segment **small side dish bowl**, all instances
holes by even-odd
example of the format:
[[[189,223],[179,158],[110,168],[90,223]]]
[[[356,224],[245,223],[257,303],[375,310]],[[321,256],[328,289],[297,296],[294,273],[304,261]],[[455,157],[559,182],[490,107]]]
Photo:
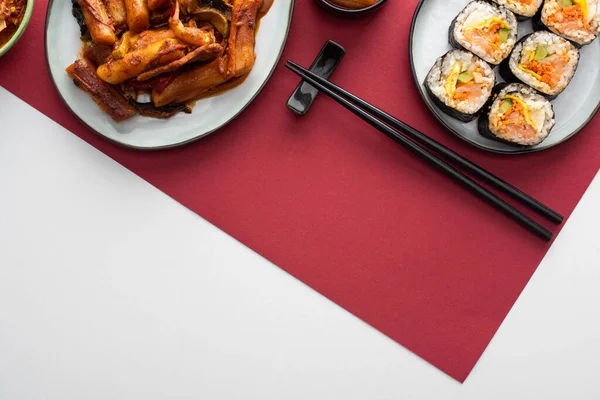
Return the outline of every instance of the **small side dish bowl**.
[[[361,17],[366,16],[378,10],[383,6],[384,6],[387,0],[378,0],[373,4],[369,6],[362,8],[355,9],[342,6],[335,3],[335,0],[315,0],[320,6],[329,11],[339,16],[350,18],[357,18]]]
[[[0,45],[0,57],[7,53],[17,42],[23,34],[27,27],[30,21],[32,14],[34,6],[34,0],[27,0],[25,10],[20,24],[14,34],[10,38],[4,45]]]

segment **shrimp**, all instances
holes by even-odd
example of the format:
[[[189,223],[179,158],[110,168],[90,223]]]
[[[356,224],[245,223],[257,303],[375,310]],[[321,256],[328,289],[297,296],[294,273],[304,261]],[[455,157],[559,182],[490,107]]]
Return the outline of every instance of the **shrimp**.
[[[501,122],[506,132],[512,136],[530,139],[534,137],[536,133],[536,129],[527,120],[523,112],[524,111],[521,106],[515,103],[511,111],[504,114],[501,118]]]
[[[564,58],[566,57],[559,57],[558,59],[553,62],[554,68],[552,72],[551,81],[551,86],[553,86],[557,84],[562,78],[565,73],[566,69],[567,71],[568,61]]]
[[[467,39],[474,44],[479,47],[487,54],[493,54],[494,51],[497,50],[497,45],[491,40],[489,34],[479,29],[474,29],[470,30],[467,30],[464,34]]]
[[[477,84],[472,81],[466,84],[458,83],[453,98],[458,101],[463,101],[476,100],[480,98],[482,94],[483,89],[481,84]]]
[[[524,125],[520,124],[507,124],[506,127],[506,132],[510,135],[514,137],[515,136],[523,138],[530,139],[534,137],[536,133],[536,131],[531,125],[527,124]]]
[[[169,26],[179,40],[188,44],[199,47],[209,45],[215,43],[216,40],[213,32],[193,27],[185,27],[179,18],[180,10],[179,0],[176,0],[174,13],[169,20]]]

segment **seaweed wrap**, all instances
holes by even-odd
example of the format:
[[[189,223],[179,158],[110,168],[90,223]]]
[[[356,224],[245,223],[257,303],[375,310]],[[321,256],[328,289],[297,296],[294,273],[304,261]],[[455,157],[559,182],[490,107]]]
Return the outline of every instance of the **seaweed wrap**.
[[[579,51],[572,43],[553,33],[545,31],[540,31],[523,38],[515,47],[510,57],[501,64],[500,72],[505,81],[520,81],[530,86],[545,95],[551,100],[564,91],[574,76],[579,62]]]
[[[452,46],[458,48],[463,48],[470,51],[490,64],[497,65],[509,55],[517,41],[518,25],[515,15],[507,9],[481,0],[476,0],[469,3],[454,20],[449,28],[449,41]]]
[[[589,44],[600,34],[600,0],[545,0],[544,4],[541,10],[533,19],[533,25],[536,30],[549,30],[571,41],[579,47]]]
[[[426,78],[425,87],[430,97],[441,110],[452,117],[464,122],[473,121],[491,96],[495,81],[495,75],[491,67],[478,57],[464,50],[452,50],[436,60]]]
[[[536,15],[542,4],[544,0],[493,0],[495,3],[508,9],[515,14],[518,20],[523,21]]]
[[[550,101],[531,88],[519,83],[501,84],[494,89],[495,95],[487,111],[478,121],[478,128],[481,135],[490,138],[511,144],[528,147],[538,145],[547,138],[555,123],[555,115]]]

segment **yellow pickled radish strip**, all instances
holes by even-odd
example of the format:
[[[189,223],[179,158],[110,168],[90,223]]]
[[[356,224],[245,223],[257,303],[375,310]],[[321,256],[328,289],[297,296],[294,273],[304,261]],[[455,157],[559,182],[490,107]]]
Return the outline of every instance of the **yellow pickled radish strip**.
[[[458,77],[462,71],[462,67],[460,63],[456,63],[452,66],[451,71],[446,80],[445,87],[444,86],[446,93],[450,96],[452,96],[456,90],[456,86]]]
[[[582,11],[582,13],[584,20],[588,21],[587,20],[588,13],[587,0],[573,0],[573,3],[579,5]]]
[[[507,22],[502,19],[498,17],[491,17],[477,24],[469,26],[464,28],[465,30],[480,29],[487,27],[495,23],[499,23],[501,28],[510,28],[510,26]]]
[[[531,75],[540,81],[542,80],[542,76],[531,70],[522,65],[518,65],[518,68],[527,73]]]
[[[535,123],[532,119],[530,114],[529,109],[525,103],[518,97],[510,95],[505,95],[504,97],[505,99],[509,99],[515,103],[516,103],[520,104],[523,109],[523,113],[527,121],[533,128],[537,130],[537,127]]]
[[[530,54],[528,58],[528,63],[529,63],[534,59],[535,55],[535,51],[531,51],[533,52],[530,52]],[[519,67],[521,67],[520,65]]]

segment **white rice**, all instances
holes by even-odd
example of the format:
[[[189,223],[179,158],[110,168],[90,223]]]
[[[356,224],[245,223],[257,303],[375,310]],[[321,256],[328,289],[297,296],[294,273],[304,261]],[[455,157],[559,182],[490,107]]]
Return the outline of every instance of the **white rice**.
[[[586,29],[583,22],[579,20],[578,29],[566,31],[565,29],[561,29],[560,26],[554,23],[549,23],[548,19],[552,14],[557,14],[558,20],[562,21],[562,8],[559,4],[558,0],[546,0],[542,9],[542,21],[551,31],[579,44],[590,44],[600,33],[600,0],[587,0],[587,9],[588,13],[587,18],[587,22],[589,25],[589,29]]]
[[[496,3],[501,6],[505,7],[514,13],[522,16],[529,17],[533,17],[542,5],[543,0],[536,0],[531,4],[523,4],[517,1],[513,0],[492,0]]]
[[[524,41],[516,46],[509,61],[509,65],[512,72],[517,78],[537,90],[548,95],[555,96],[563,92],[570,82],[576,71],[579,59],[579,51],[568,41],[550,32],[541,31],[533,34]],[[543,45],[548,49],[551,55],[554,54],[565,55],[568,60],[566,71],[561,77],[557,84],[553,88],[545,82],[540,81],[530,74],[519,68],[519,64],[528,64],[528,54],[535,52],[538,45]]]
[[[481,0],[477,0],[469,3],[456,18],[452,34],[454,38],[461,46],[470,51],[489,63],[498,64],[508,56],[512,50],[517,40],[518,26],[516,18],[514,14],[505,8],[500,8]],[[465,38],[464,31],[465,23],[471,14],[478,19],[483,19],[493,17],[498,17],[505,21],[510,27],[510,34],[507,42],[499,44],[499,49],[490,54],[482,47],[470,42]]]
[[[492,104],[489,114],[489,128],[495,136],[503,140],[525,146],[532,146],[540,143],[547,138],[555,123],[555,116],[550,102],[542,96],[536,93],[533,89],[521,84],[511,84],[502,89]],[[541,114],[543,123],[538,124],[535,135],[531,138],[522,136],[515,136],[510,134],[503,130],[503,126],[500,122],[499,117],[501,115],[498,110],[500,105],[507,94],[520,98],[528,107],[532,116]]]
[[[432,93],[446,105],[463,113],[469,114],[473,114],[479,111],[484,105],[491,95],[493,87],[495,83],[495,74],[489,65],[481,59],[466,51],[460,50],[453,50],[438,59],[430,71],[426,79],[426,83]],[[460,63],[463,71],[475,71],[477,67],[481,68],[483,74],[474,73],[474,79],[476,83],[483,83],[483,95],[478,99],[469,99],[461,101],[457,101],[446,92],[445,85],[452,68],[456,63]]]

